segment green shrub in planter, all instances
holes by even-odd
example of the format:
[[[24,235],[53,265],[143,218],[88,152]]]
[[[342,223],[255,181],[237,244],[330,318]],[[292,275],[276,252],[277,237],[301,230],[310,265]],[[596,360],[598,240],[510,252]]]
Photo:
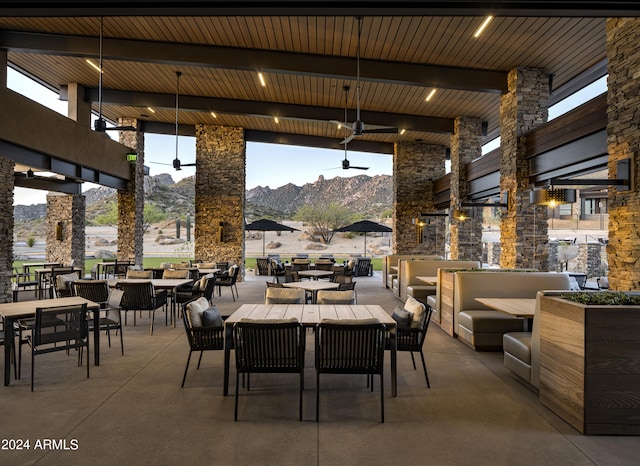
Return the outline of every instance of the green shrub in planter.
[[[627,295],[626,293],[619,291],[603,291],[601,292],[583,292],[567,294],[563,294],[561,297],[570,301],[588,305],[640,305],[640,296],[634,295]]]

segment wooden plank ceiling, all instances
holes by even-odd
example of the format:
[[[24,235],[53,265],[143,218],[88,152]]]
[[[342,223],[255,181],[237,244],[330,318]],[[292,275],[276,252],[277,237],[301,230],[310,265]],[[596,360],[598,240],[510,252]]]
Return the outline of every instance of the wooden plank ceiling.
[[[345,102],[344,85],[351,86],[348,97],[349,121],[355,120],[358,35],[358,21],[352,16],[120,16],[103,18],[103,86],[105,90],[103,114],[113,122],[119,117],[134,117],[146,121],[164,123],[171,134],[175,118],[176,71],[181,71],[179,124],[192,125],[199,123],[240,126],[250,130],[318,136],[339,141],[347,134],[328,120],[344,120]],[[448,146],[450,130],[441,129],[458,116],[480,117],[495,135],[498,128],[500,95],[506,85],[506,72],[517,66],[541,67],[553,75],[553,88],[559,89],[606,59],[604,17],[496,17],[478,39],[472,36],[484,18],[475,16],[364,16],[360,46],[362,75],[360,101],[364,123],[386,124],[385,113],[398,116],[387,124],[407,130],[402,134],[365,134],[359,139],[388,143],[417,140]],[[84,86],[96,112],[99,74],[85,62],[88,57],[98,62],[100,21],[99,17],[0,17],[0,48],[8,51],[9,64],[56,90],[74,81]],[[502,73],[502,89],[480,89],[474,71]],[[243,60],[253,55],[265,68]],[[313,70],[314,63],[327,63],[326,70]],[[436,66],[439,78],[433,78],[428,66]],[[262,71],[267,86],[261,86],[257,74]],[[399,65],[418,65],[415,73]],[[436,92],[428,102],[426,98],[435,87]],[[138,96],[135,104],[124,98]],[[155,113],[142,104],[149,101]],[[411,117],[435,117],[423,121]]]

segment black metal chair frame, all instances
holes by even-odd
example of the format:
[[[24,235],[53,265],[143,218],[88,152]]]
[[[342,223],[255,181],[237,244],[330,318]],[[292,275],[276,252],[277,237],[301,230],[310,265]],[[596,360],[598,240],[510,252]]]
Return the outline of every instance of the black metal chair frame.
[[[419,351],[421,358],[427,386],[430,389],[430,383],[423,350],[423,346],[433,311],[434,310],[427,306],[424,318],[420,328],[404,328],[398,327],[396,335],[397,351],[410,352],[414,370],[417,370],[413,353]],[[391,350],[390,340],[388,337],[386,344],[386,349]]]
[[[36,308],[35,323],[32,329],[32,334],[26,338],[32,349],[31,354],[31,392],[34,388],[35,356],[48,353],[72,349],[78,349],[78,365],[82,364],[82,350],[87,347],[87,378],[89,378],[89,368],[90,364],[87,311],[86,303],[79,305],[54,307],[50,308]]]
[[[185,383],[192,354],[195,350],[200,352],[196,369],[199,369],[204,351],[213,351],[224,350],[224,340],[225,330],[224,326],[218,327],[191,327],[189,323],[187,307],[188,302],[182,306],[182,314],[185,331],[189,344],[189,353],[182,381],[181,387],[183,388]]]
[[[256,266],[258,271],[258,275],[270,275],[270,259],[266,258],[257,258],[256,261]]]
[[[373,270],[371,260],[370,258],[357,258],[354,268],[354,276],[371,276]]]
[[[164,307],[165,311],[165,325],[168,325],[167,306],[167,293],[163,290],[156,291],[151,281],[147,282],[140,282],[132,283],[120,282],[117,286],[125,292],[121,304],[121,309],[125,311],[125,325],[126,323],[126,311],[134,311],[134,327],[136,324],[136,316],[135,311],[141,311],[145,310],[151,312],[151,320],[150,335],[153,335],[155,316],[155,312],[159,307]]]
[[[316,326],[315,339],[316,396],[316,422],[319,422],[320,377],[321,373],[338,374],[365,374],[369,384],[369,377],[378,374],[380,378],[381,423],[384,423],[384,383],[383,379],[386,326],[381,323],[361,324],[331,323],[321,322]],[[373,383],[371,383],[371,391],[373,391]]]
[[[237,422],[238,412],[239,378],[240,374],[247,374],[247,391],[250,391],[250,373],[298,373],[300,378],[299,397],[299,420],[302,421],[302,407],[304,384],[304,375],[305,333],[302,324],[298,322],[280,322],[271,323],[267,321],[258,323],[242,322],[235,323],[233,330],[233,344],[235,349],[236,371],[236,381],[234,419]]]
[[[221,297],[221,287],[225,286],[230,288],[231,290],[233,301],[239,296],[236,283],[238,274],[240,270],[239,266],[232,266],[229,270],[233,269],[233,271],[226,276],[228,277],[216,277],[216,286],[218,287],[219,295]],[[234,287],[235,289],[235,296],[234,293]]]
[[[118,289],[110,290],[108,283],[104,280],[79,280],[72,283],[73,294],[97,303],[100,305],[100,311],[106,314],[100,317],[98,321],[99,329],[106,332],[108,340],[108,346],[111,347],[111,341],[110,336],[112,329],[119,333],[121,345],[121,354],[124,355],[122,324],[122,312],[120,306],[122,295],[117,301],[114,296],[123,291]],[[89,331],[93,331],[95,323],[94,319],[89,319]],[[113,313],[117,313],[117,318],[113,318]]]

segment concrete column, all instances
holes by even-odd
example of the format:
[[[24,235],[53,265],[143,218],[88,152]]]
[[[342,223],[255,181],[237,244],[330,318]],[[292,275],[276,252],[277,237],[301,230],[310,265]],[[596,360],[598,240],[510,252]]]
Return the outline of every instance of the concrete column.
[[[144,134],[139,131],[119,131],[119,142],[137,152],[138,156],[136,162],[131,164],[131,177],[126,190],[117,192],[118,206],[118,226],[117,259],[133,261],[137,265],[142,265],[143,253],[143,223],[144,201]],[[118,122],[118,126],[132,126],[139,129],[138,120],[133,118],[121,118]]]
[[[87,127],[91,127],[91,107],[90,103],[84,100],[85,87],[80,84],[76,83],[68,83],[68,118],[69,118]]]
[[[547,72],[542,69],[519,67],[510,71],[508,77],[508,92],[501,96],[500,111],[501,162],[500,173],[500,189],[503,194],[503,202],[506,202],[505,192],[507,194],[510,206],[502,215],[501,224],[501,257],[500,264],[502,268],[533,268],[543,271],[548,270],[548,256],[546,245],[548,241],[547,224],[548,217],[546,206],[535,206],[530,204],[529,195],[531,188],[529,181],[529,166],[525,157],[526,139],[524,135],[529,131],[546,122],[548,117],[549,80]]]
[[[454,132],[451,136],[451,163],[450,186],[450,200],[452,208],[457,208],[463,201],[467,200],[468,192],[466,165],[473,160],[479,158],[482,154],[481,146],[482,128],[482,123],[479,118],[463,117],[457,117],[454,123]],[[482,260],[482,208],[465,208],[471,213],[470,217],[463,221],[450,217],[450,254],[452,260]]]
[[[12,294],[11,281],[13,258],[13,241],[14,219],[13,213],[14,169],[15,165],[14,161],[0,155],[0,250],[3,251],[0,255],[0,303],[12,302]]]
[[[616,18],[607,20],[608,90],[608,166],[610,178],[615,178],[617,173],[617,161],[631,157],[632,191],[620,192],[613,186],[609,188],[608,206],[609,216],[609,241],[607,248],[609,271],[609,285],[612,290],[632,290],[640,288],[640,236],[638,232],[637,221],[640,215],[639,171],[640,155],[640,102],[638,96],[639,92],[640,60],[640,18]]]
[[[243,215],[244,217],[246,177],[246,145],[243,128],[197,124],[196,129],[196,160],[195,205],[195,242],[194,251],[195,259],[206,261],[228,261],[243,266],[245,252]]]
[[[81,194],[68,194],[48,193],[47,198],[46,239],[46,262],[58,262],[69,265],[73,259],[75,266],[84,269],[85,255],[85,196]]]
[[[393,165],[393,201],[394,205],[393,220],[393,243],[392,248],[394,254],[435,254],[444,255],[445,247],[446,224],[445,217],[426,217],[425,225],[421,227],[422,243],[419,237],[420,227],[414,222],[423,213],[435,213],[433,189],[433,181],[445,174],[445,166],[446,150],[444,146],[419,143],[396,143],[394,148]]]

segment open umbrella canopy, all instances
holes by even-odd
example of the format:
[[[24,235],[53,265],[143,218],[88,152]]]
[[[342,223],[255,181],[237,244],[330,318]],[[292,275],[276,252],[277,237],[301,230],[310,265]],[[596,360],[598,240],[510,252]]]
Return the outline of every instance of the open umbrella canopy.
[[[366,220],[362,220],[346,226],[339,228],[333,231],[340,232],[392,232],[391,228],[373,221]]]
[[[394,231],[391,228],[373,221],[366,220],[362,220],[346,226],[336,229],[335,232],[364,232],[364,254],[366,257],[366,236],[367,232],[390,232]]]
[[[250,223],[245,226],[245,230],[254,231],[260,231],[264,232],[269,231],[287,231],[291,232],[300,230],[268,219],[261,219]],[[265,239],[263,234],[263,256],[265,252]]]

